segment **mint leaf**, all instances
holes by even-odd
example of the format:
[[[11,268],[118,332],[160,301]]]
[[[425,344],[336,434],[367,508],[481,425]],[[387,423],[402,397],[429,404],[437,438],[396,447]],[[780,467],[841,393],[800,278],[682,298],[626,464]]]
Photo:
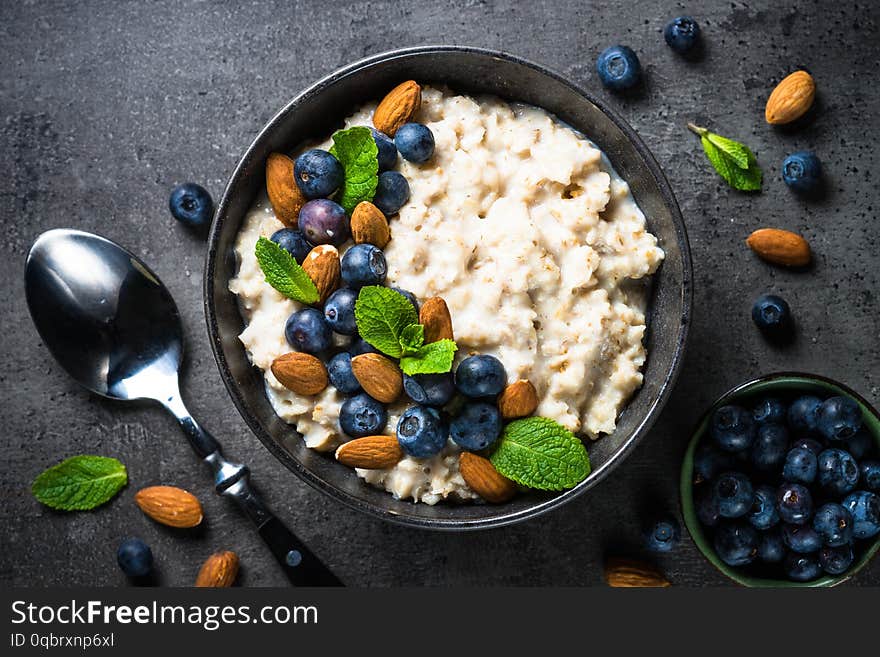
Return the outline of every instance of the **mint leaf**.
[[[451,370],[453,361],[457,346],[453,340],[443,339],[438,341],[423,345],[413,354],[405,354],[400,360],[401,371],[410,376],[417,374],[446,373]]]
[[[531,417],[509,422],[490,458],[499,473],[522,485],[543,490],[560,490],[570,488],[585,479],[590,473],[589,457],[583,443],[567,429],[551,419],[542,417]]]
[[[378,286],[367,286],[360,289],[355,308],[355,317],[359,334],[367,342],[387,355],[398,359],[403,353],[401,339],[404,329],[414,324],[418,324],[418,317],[412,303],[403,295],[389,288]]]
[[[704,135],[712,144],[721,150],[732,159],[739,168],[746,169],[749,167],[749,159],[750,151],[747,147],[740,143],[710,132]]]
[[[258,239],[255,248],[255,255],[267,281],[272,287],[285,296],[305,304],[313,304],[319,300],[319,294],[317,288],[305,271],[287,251],[274,242],[262,236]]]
[[[39,474],[32,484],[32,492],[38,501],[49,507],[67,511],[92,509],[112,499],[127,482],[127,472],[125,466],[119,461],[113,458],[87,455],[81,455],[69,458]]]
[[[745,145],[713,133],[706,129],[688,123],[688,128],[700,136],[703,149],[710,162],[719,174],[731,187],[743,191],[756,191],[761,189],[762,179],[762,172],[752,151]]]
[[[378,149],[369,127],[358,126],[335,132],[332,136],[334,144],[330,151],[340,162],[344,171],[344,180],[335,200],[350,214],[359,202],[372,200],[378,184]]]
[[[404,355],[411,355],[417,353],[424,343],[424,326],[420,324],[413,324],[404,328],[400,337],[400,345]]]

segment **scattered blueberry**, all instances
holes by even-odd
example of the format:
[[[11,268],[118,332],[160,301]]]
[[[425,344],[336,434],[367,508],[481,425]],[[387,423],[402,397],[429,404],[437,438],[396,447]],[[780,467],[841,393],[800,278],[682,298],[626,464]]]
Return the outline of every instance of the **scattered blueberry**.
[[[819,552],[819,562],[823,570],[830,575],[839,575],[844,573],[852,564],[854,560],[853,550],[851,545],[847,544],[836,547],[831,547],[825,546]]]
[[[757,486],[754,492],[754,498],[750,509],[747,515],[747,519],[751,525],[760,530],[765,530],[778,524],[780,519],[776,507],[775,492],[773,488],[767,485]]]
[[[859,470],[855,461],[849,453],[841,449],[831,448],[820,453],[818,457],[818,481],[825,492],[831,495],[843,495],[853,490],[858,483],[859,475]]]
[[[331,383],[338,391],[344,394],[352,394],[359,391],[362,388],[353,373],[351,363],[351,354],[347,352],[341,352],[332,357],[327,365],[328,376]]]
[[[728,405],[716,410],[712,417],[711,426],[712,436],[718,446],[725,451],[734,452],[745,450],[751,446],[756,434],[754,422],[751,413],[738,406]]]
[[[807,523],[813,514],[813,504],[811,492],[804,486],[800,484],[785,482],[777,489],[776,496],[777,509],[782,521],[789,524],[802,525]]]
[[[473,401],[465,404],[450,423],[450,434],[454,442],[460,447],[466,450],[475,451],[487,448],[497,440],[501,431],[501,417],[496,405],[478,401]]]
[[[367,353],[380,353],[377,349],[360,337],[356,336],[352,341],[347,350],[352,356],[355,356]]]
[[[829,441],[845,440],[854,436],[862,427],[862,417],[861,410],[857,402],[850,397],[836,396],[825,400],[817,410],[817,427],[820,433]]]
[[[785,422],[787,408],[783,402],[777,398],[763,398],[753,409],[753,418],[758,425],[767,424],[781,424]]]
[[[696,512],[699,520],[701,524],[707,527],[714,527],[720,522],[721,518],[716,500],[709,490],[704,489],[699,492],[695,498]]]
[[[444,423],[435,409],[418,405],[408,407],[401,416],[397,426],[397,439],[404,452],[411,456],[421,458],[431,456],[441,451],[447,442],[448,428]]]
[[[384,429],[387,421],[387,412],[383,405],[365,393],[361,393],[345,400],[340,408],[339,420],[342,430],[348,435],[355,438],[378,434]]]
[[[817,455],[824,449],[823,445],[817,441],[810,438],[800,438],[791,443],[789,449],[800,448],[807,449]]]
[[[638,84],[641,78],[641,66],[635,53],[627,46],[615,45],[604,50],[599,56],[596,63],[597,73],[602,84],[611,91],[624,91],[632,88]]]
[[[185,183],[173,188],[169,200],[169,209],[176,220],[192,228],[205,228],[209,226],[213,217],[214,207],[213,201],[209,193],[200,185],[193,183]]]
[[[821,162],[813,152],[797,152],[785,157],[782,166],[783,181],[793,190],[802,193],[808,193],[816,191],[821,184],[822,170]]]
[[[358,294],[353,290],[346,288],[339,288],[326,301],[324,307],[324,316],[325,320],[332,330],[343,335],[353,335],[357,333],[357,328],[355,316],[355,305]]]
[[[397,171],[385,171],[379,174],[377,189],[374,195],[373,202],[387,217],[396,214],[406,203],[409,199],[410,195],[410,190],[409,185],[405,177]]]
[[[853,516],[848,509],[839,504],[833,503],[827,503],[816,510],[813,520],[813,528],[821,538],[824,544],[831,547],[838,547],[850,543],[853,538]]]
[[[507,383],[507,376],[502,364],[496,357],[486,354],[470,356],[464,359],[458,366],[455,373],[455,385],[462,394],[472,398],[482,398],[494,396],[502,392]]]
[[[453,397],[455,389],[452,373],[443,373],[441,374],[418,374],[413,376],[403,375],[403,388],[407,395],[416,403],[436,407],[441,407],[447,404]]]
[[[876,460],[864,460],[859,464],[860,476],[860,484],[862,488],[875,492],[880,491],[880,461]]]
[[[303,261],[313,247],[306,239],[302,232],[298,230],[288,228],[284,228],[273,233],[270,239],[284,249],[301,265]]]
[[[407,298],[411,302],[417,313],[418,313],[420,307],[416,296],[411,292],[398,287],[391,287],[391,289],[397,292]]]
[[[681,528],[679,523],[676,518],[670,515],[663,515],[653,520],[643,531],[644,542],[645,546],[649,551],[663,553],[672,551],[679,541],[681,534]]]
[[[759,560],[765,563],[778,563],[782,561],[786,552],[781,533],[777,528],[773,530],[761,533],[759,539],[757,550],[757,556]]]
[[[339,161],[329,152],[319,149],[312,149],[303,153],[296,159],[294,167],[294,175],[296,183],[306,198],[313,199],[325,198],[331,196],[340,186],[344,180],[344,170]]]
[[[790,307],[786,301],[777,295],[766,294],[759,297],[755,302],[752,308],[752,318],[757,327],[767,336],[775,338],[781,338],[790,335],[793,324]]]
[[[782,424],[763,424],[758,427],[755,438],[750,451],[750,460],[757,469],[763,471],[777,471],[781,468],[786,456],[788,449],[789,435],[787,430]]]
[[[130,538],[123,541],[119,546],[117,550],[117,562],[124,573],[131,578],[144,577],[151,572],[153,564],[153,556],[150,547],[141,540],[137,538]]]
[[[817,457],[811,450],[801,447],[796,447],[789,451],[786,455],[783,467],[783,476],[786,480],[800,483],[809,484],[816,480],[817,472]]]
[[[719,526],[714,537],[714,545],[715,551],[721,560],[729,566],[743,566],[752,562],[758,554],[758,534],[754,528],[743,522],[728,522]]]
[[[285,326],[285,336],[290,346],[299,351],[312,354],[317,354],[329,348],[332,340],[332,332],[322,313],[314,308],[305,308],[293,313],[288,319]]]
[[[695,483],[714,479],[717,474],[734,469],[737,463],[736,457],[732,453],[722,451],[713,445],[708,443],[703,443],[698,446],[694,456],[694,467]]]
[[[751,509],[754,499],[754,489],[749,479],[743,474],[736,472],[728,472],[719,476],[713,484],[712,490],[721,517],[734,518],[745,515]]]
[[[393,140],[383,133],[371,127],[372,133],[378,149],[378,167],[380,172],[392,169],[396,164],[398,156],[398,152]]]
[[[350,228],[348,216],[342,206],[328,199],[315,199],[304,204],[298,218],[298,227],[311,244],[330,244],[338,247],[348,239]]]
[[[681,16],[673,19],[665,26],[664,33],[664,38],[669,47],[681,54],[691,51],[700,41],[701,30],[697,22],[691,16]]]
[[[859,490],[849,494],[841,504],[848,509],[853,517],[853,535],[858,539],[872,538],[880,532],[880,495],[867,491]]]
[[[782,526],[781,534],[784,544],[791,550],[800,554],[806,554],[818,551],[822,546],[822,540],[819,534],[811,527],[807,525],[796,525],[786,524]]]
[[[344,282],[353,289],[358,289],[366,285],[379,285],[384,282],[387,272],[387,265],[384,254],[378,247],[364,243],[354,245],[346,251],[341,260],[341,275]]]
[[[789,408],[788,415],[788,420],[790,428],[799,433],[806,434],[810,434],[816,431],[817,427],[817,411],[823,400],[813,396],[804,396],[795,400]]]
[[[861,459],[869,453],[874,446],[875,442],[869,432],[864,428],[845,441],[845,448],[857,460]]]
[[[416,163],[424,163],[432,157],[435,145],[433,133],[427,126],[417,123],[406,123],[399,128],[394,137],[394,143],[401,156],[408,161]]]
[[[801,554],[789,552],[784,559],[784,569],[789,579],[799,582],[805,582],[815,579],[821,575],[822,569],[815,555]]]

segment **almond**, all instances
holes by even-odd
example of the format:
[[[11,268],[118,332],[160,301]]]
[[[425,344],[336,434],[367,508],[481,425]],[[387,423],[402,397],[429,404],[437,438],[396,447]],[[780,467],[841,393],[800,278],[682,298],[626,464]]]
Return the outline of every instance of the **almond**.
[[[208,558],[201,568],[195,582],[195,587],[231,587],[235,580],[239,569],[239,558],[234,552],[228,551],[214,553]]]
[[[803,116],[810,108],[813,103],[815,95],[815,82],[810,74],[801,70],[790,74],[781,81],[772,92],[767,102],[765,110],[765,118],[767,123],[775,125],[787,124]]]
[[[358,204],[352,212],[350,225],[353,238],[356,244],[367,243],[382,249],[386,246],[390,239],[390,232],[388,222],[384,214],[372,203],[365,201]]]
[[[786,230],[771,228],[765,228],[754,231],[747,239],[746,243],[758,256],[770,263],[790,267],[800,267],[808,265],[811,259],[811,252],[809,244],[802,236]]]
[[[399,462],[403,456],[403,452],[396,438],[391,436],[378,435],[360,438],[342,444],[336,451],[336,459],[341,463],[350,467],[369,469],[383,469],[392,467]]]
[[[391,403],[399,397],[402,391],[402,373],[394,362],[378,353],[367,353],[353,357],[351,363],[353,374],[363,388],[365,392],[378,401],[384,403]]]
[[[159,523],[176,528],[191,528],[200,524],[203,517],[202,507],[198,499],[190,493],[180,488],[169,486],[154,486],[142,489],[136,493],[134,500],[138,507],[148,516]]]
[[[510,499],[517,492],[516,484],[499,473],[488,459],[469,452],[462,452],[459,457],[459,469],[467,485],[484,500],[491,503],[501,503]]]
[[[657,568],[650,564],[631,559],[619,558],[609,558],[605,565],[605,578],[608,585],[612,587],[668,587],[672,585]]]
[[[420,106],[421,102],[421,88],[414,80],[409,80],[400,84],[390,91],[377,106],[373,116],[373,123],[376,129],[392,138],[400,127],[411,119]]]
[[[320,303],[324,303],[327,299],[340,285],[341,265],[338,251],[334,246],[325,244],[316,246],[312,249],[303,261],[302,266],[317,288],[320,296]]]
[[[300,210],[307,200],[295,182],[294,173],[294,161],[285,155],[278,153],[272,153],[267,157],[266,170],[266,186],[269,199],[276,216],[280,221],[289,227],[296,227]]]
[[[538,405],[538,399],[536,390],[532,383],[524,378],[507,386],[498,399],[498,407],[501,414],[504,419],[522,418],[531,415],[536,409]]]
[[[276,379],[286,388],[300,395],[316,395],[323,391],[328,384],[328,373],[322,361],[313,355],[299,352],[290,352],[275,359],[271,365],[271,370]]]
[[[425,343],[435,342],[442,339],[453,339],[453,331],[451,317],[446,302],[440,297],[433,297],[425,300],[421,307],[419,318],[420,323],[424,325],[424,339]]]

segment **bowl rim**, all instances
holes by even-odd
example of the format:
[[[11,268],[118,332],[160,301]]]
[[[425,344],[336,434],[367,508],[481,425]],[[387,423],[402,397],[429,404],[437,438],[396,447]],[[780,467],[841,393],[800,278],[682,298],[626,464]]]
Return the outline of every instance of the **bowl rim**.
[[[718,397],[699,418],[689,439],[682,462],[679,486],[682,519],[694,544],[703,557],[728,579],[742,586],[752,588],[809,588],[832,587],[842,584],[860,572],[872,559],[880,549],[880,534],[846,572],[836,576],[826,574],[812,581],[804,582],[756,577],[742,573],[721,561],[715,552],[696,515],[693,497],[693,457],[697,446],[705,435],[711,415],[719,407],[764,386],[770,387],[776,384],[803,384],[830,387],[856,400],[864,411],[874,416],[880,424],[880,412],[861,395],[845,384],[827,376],[797,371],[779,371],[763,375],[736,385]],[[880,432],[873,437],[880,448]]]
[[[544,66],[504,51],[460,45],[423,45],[392,50],[365,57],[329,73],[295,95],[262,127],[239,159],[228,180],[211,225],[203,274],[203,290],[205,315],[212,351],[225,386],[236,408],[250,429],[272,454],[303,481],[349,507],[396,524],[440,531],[463,531],[502,527],[542,515],[574,499],[601,481],[629,455],[650,430],[669,398],[680,373],[689,331],[693,296],[693,264],[685,223],[671,186],[653,155],[634,129],[614,111],[574,82]],[[403,516],[386,508],[382,508],[322,480],[289,454],[263,427],[249,409],[230,370],[220,340],[213,290],[220,230],[230,206],[232,193],[259,144],[303,101],[318,94],[338,80],[362,70],[394,59],[430,55],[445,52],[470,53],[503,60],[529,68],[569,88],[576,94],[599,109],[623,134],[642,160],[670,213],[681,255],[682,271],[680,291],[682,305],[676,328],[678,333],[670,365],[646,414],[618,450],[586,479],[576,486],[521,510],[488,518],[454,519]]]

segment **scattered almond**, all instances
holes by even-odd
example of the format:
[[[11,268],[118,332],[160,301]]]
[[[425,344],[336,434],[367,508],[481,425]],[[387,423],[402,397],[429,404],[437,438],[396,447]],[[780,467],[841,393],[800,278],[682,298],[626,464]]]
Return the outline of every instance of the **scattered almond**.
[[[382,249],[386,246],[390,239],[390,229],[385,215],[372,203],[365,201],[358,204],[352,212],[350,224],[353,238],[356,244],[367,243]]]
[[[802,236],[786,230],[771,228],[765,228],[754,231],[747,239],[746,243],[758,256],[770,263],[790,267],[800,267],[808,265],[811,259],[811,252],[809,244]]]
[[[201,568],[195,582],[195,587],[231,587],[235,580],[239,569],[239,558],[234,552],[228,551],[213,554],[208,558]]]
[[[278,153],[272,153],[267,157],[266,170],[266,182],[268,197],[277,218],[288,227],[296,227],[300,210],[307,200],[297,185],[294,178],[294,161],[285,155]]]
[[[303,261],[302,266],[317,288],[320,296],[320,303],[324,303],[327,299],[340,285],[341,268],[338,250],[332,245],[325,244],[316,246],[312,249]]]
[[[462,452],[459,457],[459,469],[467,485],[484,500],[491,503],[501,503],[510,499],[516,492],[516,484],[499,473],[488,459],[469,452]]]
[[[276,379],[286,388],[300,395],[316,395],[323,391],[328,384],[328,373],[322,361],[313,355],[299,352],[290,352],[275,359],[271,365],[271,370]]]
[[[815,82],[811,75],[805,71],[801,70],[790,74],[781,81],[772,92],[767,102],[765,110],[765,118],[767,123],[775,125],[787,124],[801,117],[810,109],[815,97]]]
[[[395,363],[381,354],[373,353],[367,353],[353,357],[351,362],[353,374],[363,388],[365,392],[378,401],[384,403],[390,403],[396,400],[401,394],[403,380],[401,371]]]
[[[150,518],[164,525],[179,528],[191,528],[200,524],[203,518],[202,506],[197,498],[187,491],[180,488],[169,486],[154,486],[142,489],[136,493],[134,500],[138,507]]]
[[[672,585],[659,570],[653,565],[633,559],[617,558],[609,558],[605,564],[605,580],[610,587],[668,587]]]
[[[421,88],[414,80],[409,80],[400,84],[390,91],[377,106],[373,116],[373,123],[376,129],[392,138],[400,127],[411,119],[420,106],[421,102]]]
[[[442,339],[453,339],[453,332],[451,316],[446,302],[440,297],[432,297],[425,300],[422,305],[420,310],[419,319],[420,323],[424,325],[424,339],[425,343],[435,342]]]
[[[534,413],[538,405],[538,399],[536,390],[532,383],[524,378],[507,386],[498,399],[498,407],[503,419],[510,419],[526,417]]]
[[[341,463],[349,467],[369,469],[383,469],[393,467],[403,456],[403,452],[396,438],[391,436],[378,435],[359,438],[342,444],[336,451],[336,459]]]

